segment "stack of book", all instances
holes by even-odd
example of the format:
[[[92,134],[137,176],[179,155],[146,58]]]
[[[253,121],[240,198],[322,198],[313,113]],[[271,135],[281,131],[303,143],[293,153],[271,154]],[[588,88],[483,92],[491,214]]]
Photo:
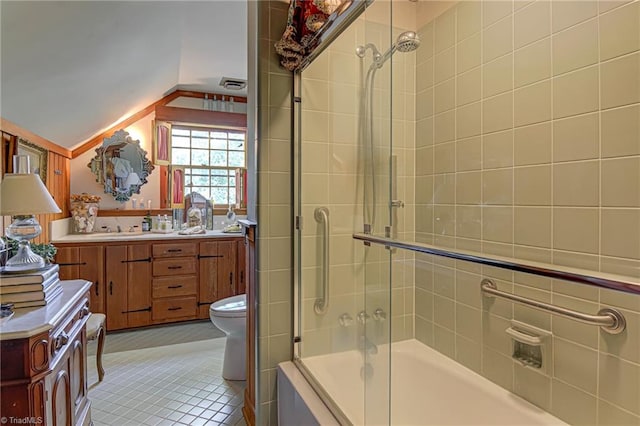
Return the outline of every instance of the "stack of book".
[[[59,264],[52,264],[40,271],[25,273],[13,273],[0,272],[0,303],[5,304],[13,304],[13,309],[43,306],[50,302],[62,293],[62,288],[59,278]]]

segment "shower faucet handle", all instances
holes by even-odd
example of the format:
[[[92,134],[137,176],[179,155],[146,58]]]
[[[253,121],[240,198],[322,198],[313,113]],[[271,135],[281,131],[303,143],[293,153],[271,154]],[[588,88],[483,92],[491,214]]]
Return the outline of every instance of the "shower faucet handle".
[[[386,312],[381,308],[377,308],[374,312],[373,314],[373,318],[377,321],[382,321],[386,320],[387,316]]]
[[[390,204],[391,207],[404,208],[405,204],[402,200],[392,200],[391,199]]]
[[[360,311],[357,315],[357,319],[359,323],[363,324],[367,323],[366,322],[370,317],[369,313],[368,315],[364,310],[362,311]]]

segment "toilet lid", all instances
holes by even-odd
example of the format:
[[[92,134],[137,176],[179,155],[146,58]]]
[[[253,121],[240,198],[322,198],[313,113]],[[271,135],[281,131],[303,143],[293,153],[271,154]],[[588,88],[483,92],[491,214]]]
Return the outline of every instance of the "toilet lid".
[[[246,315],[246,296],[247,295],[243,294],[223,299],[213,303],[210,306],[210,310],[214,315],[222,317],[241,317]]]

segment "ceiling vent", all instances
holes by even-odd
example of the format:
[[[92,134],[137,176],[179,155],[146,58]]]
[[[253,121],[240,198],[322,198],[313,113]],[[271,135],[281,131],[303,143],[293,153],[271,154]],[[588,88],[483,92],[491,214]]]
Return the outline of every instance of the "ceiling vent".
[[[219,84],[226,89],[231,90],[241,90],[245,88],[247,84],[246,80],[223,77],[220,82]]]

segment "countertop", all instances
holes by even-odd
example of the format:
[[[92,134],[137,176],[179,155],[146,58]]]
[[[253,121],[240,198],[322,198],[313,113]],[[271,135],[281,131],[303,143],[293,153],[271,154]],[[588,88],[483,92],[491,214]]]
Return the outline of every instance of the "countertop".
[[[176,231],[169,233],[137,232],[123,232],[119,233],[115,232],[108,233],[104,232],[99,233],[77,234],[67,234],[51,241],[52,244],[61,243],[103,242],[132,241],[143,241],[164,240],[169,239],[174,240],[187,239],[210,238],[230,238],[243,236],[241,232],[227,233],[217,230],[212,231],[207,231],[203,234],[194,234],[184,235],[180,234]]]
[[[30,308],[16,309],[13,317],[0,325],[0,340],[9,340],[27,338],[41,333],[51,329],[60,319],[60,315],[66,315],[68,309],[80,299],[91,286],[91,282],[83,280],[71,280],[67,281],[61,281],[63,292],[50,303],[44,306]]]

